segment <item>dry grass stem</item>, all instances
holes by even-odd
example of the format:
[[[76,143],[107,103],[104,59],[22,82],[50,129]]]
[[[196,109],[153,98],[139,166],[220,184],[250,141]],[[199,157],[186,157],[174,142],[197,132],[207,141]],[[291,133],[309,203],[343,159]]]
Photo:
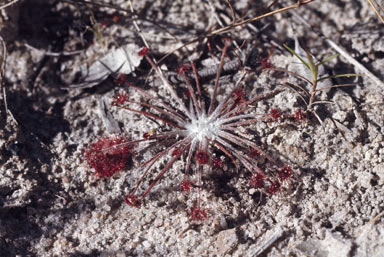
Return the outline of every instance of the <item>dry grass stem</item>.
[[[378,7],[379,7],[382,12],[383,10],[380,5],[375,1],[377,0],[367,0],[375,12],[376,14],[382,22],[383,23],[384,23],[384,19],[383,17],[373,3],[373,1],[375,2]]]

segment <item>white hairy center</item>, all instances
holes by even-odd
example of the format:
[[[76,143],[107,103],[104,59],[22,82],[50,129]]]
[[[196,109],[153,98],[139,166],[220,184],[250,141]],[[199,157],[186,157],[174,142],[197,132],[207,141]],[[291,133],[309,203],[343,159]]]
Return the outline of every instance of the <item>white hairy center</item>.
[[[218,129],[218,128],[215,122],[214,122],[209,118],[205,117],[205,115],[202,116],[197,118],[191,121],[191,123],[187,124],[186,127],[187,130],[192,137],[198,139],[196,140],[201,141],[205,138],[212,139],[217,135]]]

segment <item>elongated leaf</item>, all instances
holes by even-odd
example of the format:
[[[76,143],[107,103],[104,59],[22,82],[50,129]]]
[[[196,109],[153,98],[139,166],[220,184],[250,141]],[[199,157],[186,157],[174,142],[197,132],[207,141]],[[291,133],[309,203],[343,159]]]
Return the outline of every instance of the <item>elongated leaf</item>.
[[[316,80],[318,75],[318,66],[316,66],[311,55],[308,51],[305,51],[309,63],[309,67],[312,74],[312,80]]]
[[[335,54],[335,55],[330,56],[319,62],[317,65],[318,66],[330,61],[335,58],[339,56],[339,54]]]
[[[360,76],[364,76],[361,74],[336,74],[338,75],[334,75],[323,77],[322,77],[317,80],[318,82],[323,80],[336,78],[343,77]]]
[[[295,56],[310,70],[311,70],[309,64],[301,57],[292,49],[285,44],[282,45],[291,53],[291,54]]]
[[[316,89],[315,92],[319,92],[325,90],[327,90],[333,88],[345,87],[349,87],[359,85],[355,83],[352,84],[342,84],[334,85],[319,89]]]

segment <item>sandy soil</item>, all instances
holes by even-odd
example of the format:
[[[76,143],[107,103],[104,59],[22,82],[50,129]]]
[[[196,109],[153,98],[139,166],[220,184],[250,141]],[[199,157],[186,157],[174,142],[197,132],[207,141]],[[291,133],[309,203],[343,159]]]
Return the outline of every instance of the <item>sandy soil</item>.
[[[83,158],[84,149],[97,139],[119,131],[135,139],[150,131],[160,131],[164,126],[140,115],[112,106],[113,96],[126,90],[125,86],[116,84],[116,73],[97,83],[83,83],[81,69],[90,65],[117,48],[130,43],[135,54],[144,44],[132,21],[133,15],[113,8],[60,1],[36,0],[21,1],[1,11],[0,33],[7,47],[7,58],[3,81],[7,102],[7,112],[2,94],[0,104],[0,256],[311,256],[315,257],[338,256],[384,256],[384,222],[382,216],[384,209],[384,137],[383,72],[384,60],[384,27],[366,0],[338,1],[318,1],[241,26],[221,35],[203,38],[172,54],[160,64],[168,76],[181,64],[193,59],[199,70],[208,71],[218,62],[211,59],[210,45],[214,56],[219,59],[223,37],[230,37],[243,49],[246,56],[252,55],[252,70],[242,83],[249,94],[260,94],[279,88],[285,89],[272,97],[254,103],[252,110],[258,114],[267,114],[271,108],[279,108],[284,114],[307,108],[296,92],[283,86],[285,82],[297,82],[294,77],[260,69],[262,61],[274,47],[271,63],[274,67],[283,68],[303,74],[303,66],[281,45],[286,44],[294,49],[296,37],[319,61],[336,53],[326,41],[300,21],[300,16],[343,49],[376,76],[379,83],[368,76],[331,79],[331,86],[354,82],[354,86],[333,88],[316,96],[318,100],[334,102],[317,106],[316,110],[323,124],[312,114],[303,123],[290,119],[255,123],[247,135],[274,158],[292,166],[294,175],[278,194],[270,195],[249,186],[250,176],[243,166],[237,169],[227,157],[221,169],[204,169],[201,200],[209,218],[199,223],[190,221],[190,210],[196,199],[196,187],[190,195],[180,192],[179,187],[184,177],[185,158],[178,160],[146,198],[142,206],[135,208],[124,203],[124,196],[133,189],[141,174],[136,167],[164,146],[140,147],[127,169],[107,179],[98,179]],[[134,1],[138,25],[157,59],[185,43],[212,30],[231,23],[231,10],[225,1],[173,1]],[[178,108],[146,61],[141,58],[127,77],[128,81],[152,90]],[[267,12],[266,8],[272,1],[232,1],[237,19],[254,17]],[[325,64],[325,74],[364,73],[341,56]],[[234,86],[242,72],[241,68],[227,70],[223,76],[218,98],[222,99]],[[200,78],[207,91],[212,90],[214,75]],[[103,3],[126,10],[126,1],[104,0]],[[236,48],[233,44],[229,49],[227,62],[236,61]],[[290,5],[296,1],[280,0],[271,10]],[[137,91],[129,90],[130,98],[143,101]],[[153,172],[165,166],[165,161],[159,161]],[[143,185],[148,188],[150,178]]]

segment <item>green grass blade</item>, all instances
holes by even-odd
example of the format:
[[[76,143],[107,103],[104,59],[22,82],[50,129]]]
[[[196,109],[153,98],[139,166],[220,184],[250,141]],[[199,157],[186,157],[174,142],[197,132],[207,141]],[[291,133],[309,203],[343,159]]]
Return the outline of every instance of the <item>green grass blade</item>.
[[[309,67],[312,74],[312,79],[313,81],[317,79],[318,73],[318,66],[316,66],[311,55],[308,51],[305,51],[307,56],[307,58],[309,62]]]
[[[339,54],[335,54],[335,55],[330,56],[319,62],[317,65],[318,66],[330,61],[339,56]]]
[[[354,76],[355,77],[360,76],[364,76],[361,74],[336,74],[338,75],[333,75],[319,78],[317,81],[318,82],[323,80],[336,78],[343,77],[350,77]]]
[[[291,54],[295,56],[310,70],[311,70],[311,69],[308,63],[301,57],[292,49],[285,44],[282,45],[291,53]]]

